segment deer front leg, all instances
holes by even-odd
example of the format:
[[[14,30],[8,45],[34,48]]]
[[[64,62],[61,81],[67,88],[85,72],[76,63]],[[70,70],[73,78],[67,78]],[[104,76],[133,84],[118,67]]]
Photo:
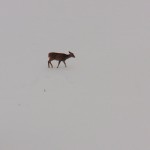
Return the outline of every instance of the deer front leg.
[[[63,61],[65,65],[65,67],[67,67],[65,61]]]
[[[58,68],[61,61],[59,61],[58,64],[57,68]]]

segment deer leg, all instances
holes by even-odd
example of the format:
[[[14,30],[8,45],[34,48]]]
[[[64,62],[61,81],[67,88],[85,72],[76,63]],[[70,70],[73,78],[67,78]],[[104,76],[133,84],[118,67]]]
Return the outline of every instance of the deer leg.
[[[51,67],[53,68],[53,66],[50,60]]]
[[[49,61],[48,61],[48,68],[50,68],[49,64],[51,62]]]
[[[51,65],[52,68],[53,68],[53,66],[50,60],[48,61],[48,68],[50,68],[50,65]],[[49,64],[50,64],[50,65]]]
[[[59,61],[58,64],[57,68],[58,68],[61,61]]]
[[[65,67],[67,67],[65,61],[63,61],[65,65]]]

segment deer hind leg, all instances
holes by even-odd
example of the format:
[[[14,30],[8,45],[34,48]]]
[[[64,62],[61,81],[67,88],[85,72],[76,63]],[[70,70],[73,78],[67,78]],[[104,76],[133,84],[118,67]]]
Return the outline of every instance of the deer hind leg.
[[[57,69],[59,66],[61,61],[59,61],[58,64]]]
[[[66,65],[64,66],[67,67],[65,61],[62,62]]]
[[[48,68],[50,68],[50,65],[51,65],[52,68],[53,68],[53,66],[50,59],[48,60]],[[49,64],[50,64],[50,65]]]
[[[53,66],[50,60],[51,67],[53,68]]]
[[[48,68],[50,68],[49,64],[50,62],[48,59]]]

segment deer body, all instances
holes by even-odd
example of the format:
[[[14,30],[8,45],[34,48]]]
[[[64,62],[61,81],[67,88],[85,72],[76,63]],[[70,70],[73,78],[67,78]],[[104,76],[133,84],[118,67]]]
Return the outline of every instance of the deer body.
[[[75,58],[74,54],[71,52],[69,52],[69,54],[60,53],[52,52],[48,54],[49,59],[48,62],[48,66],[50,69],[50,64],[53,69],[53,66],[51,62],[51,61],[56,60],[58,61],[58,65],[57,68],[58,68],[61,61],[64,61],[62,62],[66,65],[64,66],[67,67],[65,62],[66,60],[67,59],[71,57],[74,57]]]

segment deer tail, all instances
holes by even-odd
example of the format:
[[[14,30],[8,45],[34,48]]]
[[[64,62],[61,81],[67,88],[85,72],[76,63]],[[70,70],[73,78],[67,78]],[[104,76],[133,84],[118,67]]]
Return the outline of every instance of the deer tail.
[[[48,53],[48,57],[50,58],[50,53]]]

